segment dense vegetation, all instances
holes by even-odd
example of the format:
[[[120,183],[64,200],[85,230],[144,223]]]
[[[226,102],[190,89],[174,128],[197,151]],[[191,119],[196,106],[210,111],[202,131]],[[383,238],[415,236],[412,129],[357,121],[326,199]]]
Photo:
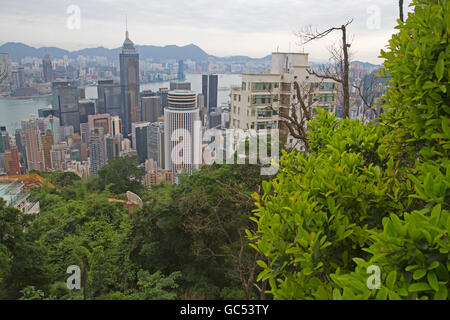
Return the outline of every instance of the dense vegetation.
[[[143,172],[135,166],[136,158],[117,158],[100,170],[98,178],[85,181],[70,173],[41,173],[55,187],[45,186],[33,190],[31,194],[41,202],[40,216],[26,216],[0,202],[0,299],[263,299],[449,299],[450,162],[448,158],[450,145],[449,93],[450,67],[450,0],[415,0],[415,10],[404,23],[399,21],[398,33],[393,36],[382,56],[385,60],[383,73],[390,73],[393,78],[385,95],[382,118],[376,123],[363,123],[357,120],[339,119],[322,111],[309,124],[309,152],[283,151],[277,177],[261,177],[259,165],[213,165],[204,167],[190,176],[182,176],[179,185],[163,184],[146,190],[140,183]],[[81,266],[83,278],[82,290],[68,291],[66,268],[71,265]],[[123,203],[110,200],[125,199],[127,189],[137,193],[145,201],[142,209],[126,210]],[[381,282],[378,290],[368,289],[369,266],[379,267]]]
[[[258,165],[215,165],[205,167],[191,176],[183,176],[179,185],[162,184],[146,190],[139,181],[142,176],[141,170],[135,168],[136,158],[117,158],[99,171],[99,178],[83,181],[73,173],[40,173],[53,187],[45,186],[32,190],[32,196],[40,200],[41,214],[35,217],[21,214],[18,210],[0,205],[0,299],[83,299],[85,294],[87,299],[220,299],[259,298],[265,295],[254,286],[256,276],[261,270],[256,261],[261,258],[249,245],[244,230],[255,230],[255,224],[249,220],[254,204],[251,194],[260,190],[261,178]],[[77,265],[81,268],[83,284],[81,290],[67,290],[66,280],[70,275],[65,272],[70,265]],[[109,201],[124,199],[126,190],[131,190],[139,194],[144,201],[144,208],[127,211],[123,202]]]
[[[259,262],[264,269],[258,278],[269,281],[271,294],[278,299],[447,299],[449,294],[450,246],[448,237],[450,226],[450,163],[448,158],[450,145],[450,84],[450,47],[449,42],[450,20],[450,1],[440,0],[414,1],[415,10],[404,23],[399,22],[399,33],[393,35],[386,52],[381,51],[385,60],[383,73],[393,75],[385,97],[384,113],[378,124],[363,124],[356,120],[339,120],[322,112],[310,125],[309,139],[312,153],[284,153],[277,178],[263,184],[265,193],[262,197],[255,195],[258,207],[254,215],[259,229],[250,235],[255,247],[267,260]],[[378,290],[370,290],[367,284],[372,272],[370,266],[379,267],[381,283]]]

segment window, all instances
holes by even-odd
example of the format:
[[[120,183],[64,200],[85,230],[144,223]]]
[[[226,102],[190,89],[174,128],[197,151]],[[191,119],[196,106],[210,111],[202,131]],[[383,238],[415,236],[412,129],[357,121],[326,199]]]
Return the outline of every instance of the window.
[[[320,101],[323,102],[334,102],[334,94],[321,94],[320,97]]]
[[[335,83],[331,82],[325,82],[320,84],[320,90],[334,90],[336,87]]]
[[[252,90],[255,91],[270,91],[272,88],[272,83],[258,82],[260,83],[252,83]]]
[[[253,95],[252,98],[252,103],[253,105],[270,104],[272,100],[272,96],[270,95]]]
[[[271,109],[270,108],[267,108],[263,109],[258,109],[258,118],[268,118],[272,117],[273,113]]]
[[[242,90],[245,91],[246,89],[246,82],[242,82]]]

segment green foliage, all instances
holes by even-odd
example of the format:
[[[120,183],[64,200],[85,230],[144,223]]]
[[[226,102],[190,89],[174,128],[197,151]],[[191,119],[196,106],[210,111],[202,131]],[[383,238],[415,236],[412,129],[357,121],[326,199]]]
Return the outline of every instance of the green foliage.
[[[449,73],[450,47],[448,42],[450,1],[414,1],[415,11],[404,24],[399,25],[400,33],[393,36],[389,46],[390,52],[383,52],[385,71],[393,76],[386,94],[385,113],[379,124],[364,124],[354,120],[338,120],[322,112],[310,124],[309,139],[311,143],[311,154],[284,153],[280,163],[280,172],[274,180],[263,183],[264,196],[255,196],[257,203],[254,220],[258,225],[257,233],[248,233],[253,247],[266,258],[257,262],[264,269],[257,278],[269,281],[270,291],[276,299],[447,299],[449,284],[449,243],[450,163],[448,159],[449,139]],[[367,286],[369,266],[378,266],[381,272],[381,289],[372,291]]]
[[[152,188],[144,198],[152,201],[141,210],[132,213],[133,227],[130,238],[132,238],[131,259],[142,268],[150,268],[150,272],[162,271],[165,275],[181,270],[180,286],[183,290],[180,294],[187,297],[214,299],[233,298],[237,299],[242,297],[253,298],[258,294],[253,284],[256,280],[254,276],[257,267],[255,253],[248,245],[244,230],[248,228],[254,229],[254,224],[249,220],[250,212],[253,207],[252,193],[258,190],[261,182],[260,167],[256,165],[214,165],[205,167],[189,176],[182,176],[178,185],[161,185]]]
[[[450,8],[449,0],[435,0],[419,1],[413,1],[414,13],[410,14],[406,22],[396,27],[401,31],[393,35],[388,46],[388,51],[382,51],[381,57],[385,58],[384,67],[384,74],[389,73],[392,77],[391,86],[384,97],[387,103],[384,109],[389,109],[387,120],[396,130],[392,145],[401,157],[415,159],[419,156],[426,158],[433,158],[448,157],[450,130],[449,131],[450,99],[450,51],[449,38],[450,22],[449,18]]]
[[[45,296],[45,293],[41,290],[36,289],[34,286],[29,286],[20,291],[24,295],[18,299],[20,300],[44,300]]]
[[[132,157],[118,157],[110,160],[107,165],[101,168],[98,173],[98,183],[101,190],[107,189],[112,191],[113,193],[118,194],[124,193],[128,191],[131,191],[135,193],[139,193],[143,190],[142,179],[145,174],[145,169],[136,166],[139,164],[137,156]]]
[[[166,277],[159,271],[152,274],[145,270],[140,270],[138,273],[138,292],[125,297],[125,299],[138,300],[173,300],[177,297],[177,293],[174,289],[178,288],[176,281],[181,275],[181,272],[175,272]]]
[[[402,184],[392,162],[386,161],[382,145],[382,127],[377,127],[373,124],[364,125],[356,120],[339,120],[325,112],[319,112],[319,116],[311,124],[311,148],[316,151],[308,155],[301,153],[284,153],[280,163],[280,170],[277,178],[270,182],[263,183],[265,193],[262,198],[256,197],[258,207],[255,211],[258,232],[251,237],[255,242],[258,251],[270,259],[270,263],[259,263],[266,270],[259,275],[260,279],[269,280],[272,294],[278,299],[322,299],[331,297],[332,281],[329,276],[337,270],[351,270],[355,267],[352,257],[365,255],[363,248],[369,244],[370,228],[382,227],[382,220],[389,212],[402,213],[412,201],[404,203],[398,201],[408,193],[408,187]]]
[[[31,173],[29,174],[37,174],[42,177],[48,182],[49,182],[59,188],[68,187],[74,186],[77,181],[81,181],[81,178],[79,176],[72,172],[46,172],[33,170],[29,172]]]

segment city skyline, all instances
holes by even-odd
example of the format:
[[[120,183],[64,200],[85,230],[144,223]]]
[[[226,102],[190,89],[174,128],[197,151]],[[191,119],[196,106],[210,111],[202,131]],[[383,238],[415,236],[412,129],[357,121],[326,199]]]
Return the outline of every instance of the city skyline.
[[[324,40],[311,43],[303,47],[296,45],[300,41],[293,33],[300,30],[302,26],[312,25],[321,29],[339,25],[353,18],[354,22],[348,29],[353,38],[354,59],[378,64],[382,61],[378,57],[381,48],[384,48],[394,29],[398,15],[398,7],[395,2],[384,0],[374,1],[341,1],[337,7],[334,1],[323,1],[319,4],[311,1],[277,1],[273,0],[255,1],[232,0],[224,7],[220,3],[201,0],[192,1],[188,4],[175,0],[164,3],[151,3],[133,0],[120,1],[110,0],[78,1],[74,2],[46,0],[38,4],[31,2],[27,5],[6,0],[5,9],[0,14],[0,37],[5,42],[21,42],[34,46],[55,46],[70,50],[102,46],[109,48],[117,48],[121,43],[121,37],[116,36],[124,33],[126,15],[128,19],[128,28],[136,45],[155,45],[155,46],[196,44],[210,54],[221,57],[240,55],[244,55],[254,58],[260,58],[277,51],[309,52],[317,61],[326,61],[328,57],[327,46],[339,40],[339,33],[332,34]],[[78,14],[72,5],[79,9],[80,24],[76,24],[73,19]],[[405,7],[411,2],[405,1]]]

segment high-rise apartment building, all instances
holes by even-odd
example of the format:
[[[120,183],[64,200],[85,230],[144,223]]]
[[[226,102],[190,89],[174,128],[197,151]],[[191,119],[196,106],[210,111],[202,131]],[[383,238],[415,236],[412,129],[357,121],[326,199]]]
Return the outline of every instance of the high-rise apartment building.
[[[98,172],[107,162],[106,157],[105,142],[103,128],[102,127],[98,128],[94,128],[90,129],[89,136],[88,145],[90,153],[89,152],[90,166],[90,172],[91,176],[97,176]]]
[[[164,111],[165,167],[166,170],[170,170],[175,174],[185,169],[191,174],[193,169],[197,169],[200,156],[200,134],[201,128],[199,112],[196,103],[196,96],[195,92],[184,90],[169,91],[168,98],[168,106]]]
[[[164,133],[164,122],[156,122],[151,124],[148,130],[149,130],[148,137],[148,158],[153,160],[155,162],[158,169],[164,169],[165,161],[165,149],[164,144],[165,140]]]
[[[27,166],[28,170],[34,170],[43,171],[45,170],[44,149],[41,133],[39,129],[35,118],[31,118],[22,122],[22,125],[26,128],[24,129],[25,139],[25,146],[26,152]],[[24,126],[24,122],[27,124]]]
[[[6,171],[7,175],[20,175],[21,173],[19,154],[17,146],[11,146],[10,150],[5,152],[5,163]]]
[[[129,34],[126,30],[126,38],[123,44],[120,56],[120,79],[122,102],[122,109],[121,116],[123,124],[123,131],[124,137],[128,137],[131,133],[131,124],[140,120],[139,99],[139,55],[133,42],[129,38]]]
[[[67,143],[67,142],[64,141],[59,143],[52,146],[52,150],[50,154],[52,168],[57,171],[62,171],[66,169],[67,167],[67,162],[70,161],[70,148]]]
[[[286,140],[288,146],[294,146],[301,149],[301,143],[292,137],[288,135],[286,128],[280,124],[279,112],[290,112],[292,104],[298,103],[294,86],[294,82],[305,88],[313,103],[311,107],[313,114],[317,108],[322,108],[334,114],[336,103],[336,85],[334,81],[320,79],[308,73],[308,54],[300,53],[273,53],[270,73],[264,74],[242,74],[242,88],[232,88],[231,93],[230,128],[249,129],[281,129],[280,137]]]
[[[49,172],[52,168],[51,159],[51,152],[53,144],[53,136],[51,130],[47,130],[46,134],[41,137],[42,139],[44,158],[44,170]]]
[[[214,111],[217,107],[218,84],[218,75],[207,74],[203,74],[205,75],[202,75],[202,93],[204,97],[204,106],[207,108],[208,114]]]

